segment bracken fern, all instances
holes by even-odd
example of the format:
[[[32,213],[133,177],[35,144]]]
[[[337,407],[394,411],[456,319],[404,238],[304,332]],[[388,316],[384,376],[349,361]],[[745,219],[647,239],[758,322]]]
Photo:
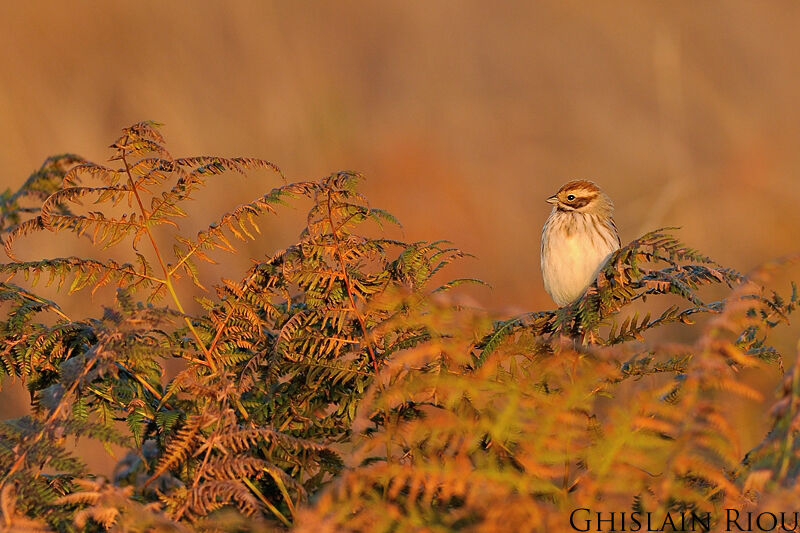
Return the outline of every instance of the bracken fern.
[[[408,243],[371,235],[384,224],[398,224],[389,213],[372,207],[358,191],[359,174],[340,171],[322,179],[288,183],[274,163],[255,158],[172,157],[156,123],[143,122],[122,131],[107,166],[70,155],[52,157],[17,190],[0,196],[0,233],[10,261],[0,267],[7,276],[0,293],[8,309],[1,323],[0,375],[23,379],[33,399],[31,415],[0,424],[0,506],[7,530],[231,531],[294,528],[300,531],[561,531],[569,528],[569,512],[578,507],[649,512],[661,517],[673,511],[717,513],[723,507],[789,502],[796,495],[799,390],[796,366],[786,377],[780,402],[773,408],[774,428],[759,447],[746,455],[726,406],[734,396],[756,401],[760,395],[742,380],[740,369],[783,363],[767,335],[798,306],[797,290],[787,298],[765,291],[767,268],[744,276],[683,245],[665,229],[653,231],[616,251],[585,295],[565,308],[498,320],[464,303],[452,290],[470,279],[440,281],[440,270],[465,255],[445,241]],[[213,262],[259,232],[259,219],[300,198],[311,204],[305,225],[294,245],[267,253],[246,271],[215,282],[205,279],[197,261]],[[180,232],[193,193],[217,175],[261,170],[276,174],[274,189],[230,210],[194,236]],[[91,243],[105,258],[23,258],[19,240],[36,233],[70,233]],[[72,318],[55,302],[34,293],[39,283],[66,289],[67,294],[116,287],[113,304],[87,317]],[[110,481],[95,477],[65,443],[77,436],[128,449]],[[688,329],[692,342],[663,343],[648,335],[668,323]],[[656,305],[671,294],[655,317],[629,311],[649,297]],[[719,301],[704,301],[704,286],[726,286],[730,295]],[[184,305],[175,286],[193,284],[197,305]],[[182,365],[170,380],[165,379],[165,363],[176,360]]]

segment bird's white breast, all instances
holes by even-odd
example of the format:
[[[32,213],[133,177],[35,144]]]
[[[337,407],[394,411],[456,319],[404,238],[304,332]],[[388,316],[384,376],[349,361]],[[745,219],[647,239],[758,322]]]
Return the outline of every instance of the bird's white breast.
[[[577,299],[595,279],[599,270],[605,263],[611,253],[618,248],[616,238],[607,238],[598,231],[596,226],[590,224],[578,214],[577,225],[567,236],[563,230],[552,227],[546,227],[543,236],[542,270],[545,289],[560,307]]]

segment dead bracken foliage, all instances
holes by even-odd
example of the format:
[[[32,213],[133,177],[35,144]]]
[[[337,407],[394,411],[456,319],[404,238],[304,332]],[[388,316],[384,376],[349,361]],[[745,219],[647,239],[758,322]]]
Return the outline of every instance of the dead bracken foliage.
[[[787,372],[780,399],[773,409],[774,427],[758,448],[746,454],[723,407],[733,398],[758,399],[758,393],[741,381],[739,369],[782,364],[781,354],[767,344],[768,333],[798,306],[797,290],[787,298],[764,289],[765,268],[746,277],[720,266],[659,229],[618,250],[587,293],[569,307],[496,321],[451,293],[464,279],[436,285],[441,268],[465,255],[445,242],[404,242],[368,235],[367,222],[397,224],[389,213],[371,207],[357,189],[360,175],[343,171],[316,181],[287,183],[274,163],[254,158],[171,157],[155,122],[143,122],[123,130],[107,166],[70,155],[51,157],[15,192],[0,196],[0,234],[11,261],[1,265],[0,299],[6,302],[0,344],[0,377],[23,379],[31,394],[31,414],[0,423],[0,504],[4,530],[228,531],[291,529],[302,531],[561,531],[569,529],[569,512],[580,507],[645,513],[708,512],[717,520],[724,507],[772,505],[797,500],[800,368]],[[275,213],[298,197],[312,203],[297,243],[257,260],[248,271],[212,285],[197,266],[259,233],[258,216]],[[179,224],[192,193],[217,174],[258,170],[274,172],[277,186],[261,197],[233,209],[195,235],[181,234]],[[19,241],[34,233],[72,233],[117,258],[28,258]],[[110,482],[94,476],[65,443],[77,436],[129,448]],[[70,318],[56,302],[36,295],[37,286],[54,284],[69,294],[116,286],[114,305]],[[649,332],[670,323],[689,328],[693,342],[664,344],[645,340]],[[630,314],[632,303],[673,295],[658,316]],[[176,283],[193,283],[199,294],[194,313],[179,298]],[[709,284],[729,286],[726,299],[707,303],[699,293]],[[178,359],[183,367],[171,380],[164,380],[166,362]],[[699,326],[692,321],[701,314],[710,317]]]

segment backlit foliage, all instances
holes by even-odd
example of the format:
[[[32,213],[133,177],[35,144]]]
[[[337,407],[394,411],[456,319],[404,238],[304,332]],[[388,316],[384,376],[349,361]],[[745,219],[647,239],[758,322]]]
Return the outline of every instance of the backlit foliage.
[[[0,377],[24,380],[32,398],[31,414],[0,424],[0,508],[8,530],[81,530],[156,531],[297,529],[301,531],[561,531],[569,528],[569,513],[576,508],[648,511],[661,518],[669,511],[717,512],[720,508],[788,500],[796,494],[800,389],[796,367],[786,375],[781,399],[772,412],[776,426],[759,447],[747,454],[725,407],[735,398],[758,400],[760,395],[741,380],[741,370],[783,365],[781,355],[766,342],[771,328],[785,321],[799,301],[795,290],[788,299],[764,290],[765,270],[745,277],[684,246],[664,229],[649,233],[617,251],[584,297],[557,311],[535,312],[501,321],[463,303],[454,288],[468,280],[441,281],[440,270],[465,254],[443,242],[402,242],[377,236],[383,224],[397,224],[389,213],[372,207],[358,191],[359,174],[341,171],[320,180],[288,183],[274,164],[255,158],[172,157],[155,123],[139,123],[123,131],[106,166],[71,155],[52,157],[17,190],[0,196],[0,232],[10,262],[3,264]],[[218,282],[205,279],[197,261],[215,262],[259,233],[259,219],[299,200],[311,206],[296,244],[268,252],[244,273],[231,272]],[[264,195],[232,209],[194,236],[180,232],[193,192],[222,173],[272,172],[276,184]],[[39,258],[23,245],[28,234],[69,234],[92,243],[100,258]],[[91,474],[70,443],[86,437],[129,450],[108,481]],[[114,294],[114,304],[74,318],[35,290],[48,285],[59,287],[61,298],[80,291]],[[668,324],[687,329],[691,341],[665,344],[647,339],[650,332]],[[701,294],[706,285],[725,286],[728,297],[706,302]],[[182,302],[176,284],[194,285],[197,304]],[[647,300],[662,310],[641,317],[630,310]],[[165,363],[176,360],[183,366],[166,380]]]

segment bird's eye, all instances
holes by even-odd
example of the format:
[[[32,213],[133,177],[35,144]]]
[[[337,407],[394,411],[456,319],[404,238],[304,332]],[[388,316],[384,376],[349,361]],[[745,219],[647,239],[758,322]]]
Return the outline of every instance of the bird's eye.
[[[570,195],[567,196],[567,200],[570,201],[576,200],[575,199],[575,195],[570,194]]]

